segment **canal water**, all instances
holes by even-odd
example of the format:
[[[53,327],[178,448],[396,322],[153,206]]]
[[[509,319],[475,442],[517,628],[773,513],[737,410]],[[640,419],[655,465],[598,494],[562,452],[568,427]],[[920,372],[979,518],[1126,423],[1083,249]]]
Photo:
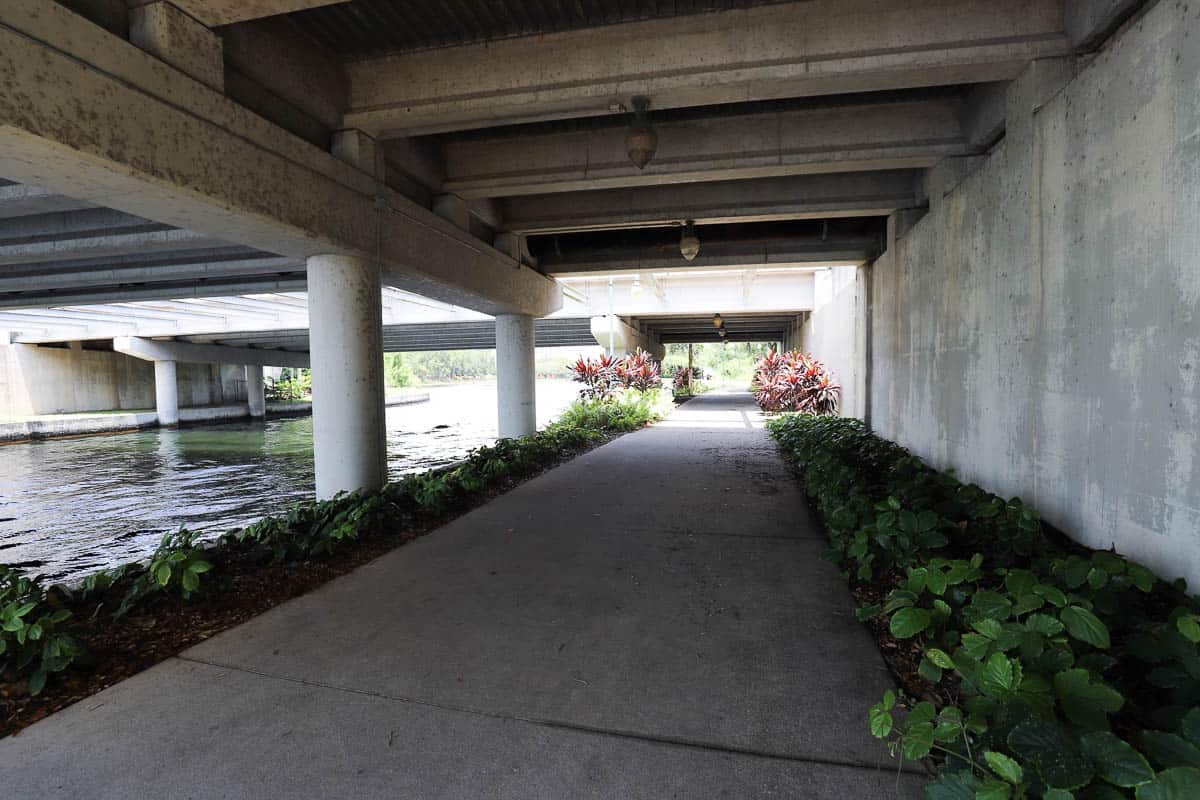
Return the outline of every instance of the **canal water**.
[[[246,421],[4,445],[0,445],[0,562],[53,581],[75,579],[101,568],[146,558],[164,533],[182,525],[213,537],[314,496],[311,416],[254,422]],[[387,409],[388,465],[391,478],[457,461],[471,449],[493,442],[497,435],[495,383],[475,383],[427,388],[431,401]],[[537,381],[538,427],[557,417],[576,395],[577,385],[558,381]]]

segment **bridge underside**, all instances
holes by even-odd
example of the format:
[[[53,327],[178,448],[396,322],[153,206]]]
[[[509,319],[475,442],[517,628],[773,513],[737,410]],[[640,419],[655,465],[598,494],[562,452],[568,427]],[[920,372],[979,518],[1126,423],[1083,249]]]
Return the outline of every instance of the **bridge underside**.
[[[461,323],[461,343],[496,344],[505,373],[499,396],[503,432],[526,433],[533,425],[532,347],[548,335],[534,318],[571,317],[629,343],[712,340],[711,316],[721,313],[731,339],[772,337],[819,352],[845,387],[845,408],[903,445],[1000,493],[1037,498],[1048,521],[1094,545],[1117,548],[1171,573],[1200,580],[1200,504],[1196,314],[1200,157],[1194,143],[1200,93],[1200,11],[1192,4],[1129,0],[835,0],[579,3],[455,0],[443,14],[416,0],[256,0],[252,3],[7,0],[0,12],[0,311],[8,340],[33,342],[65,306],[81,339],[115,304],[199,302],[306,292],[306,311],[246,325],[240,332],[309,330],[318,416],[317,471],[321,493],[374,485],[382,478],[382,350],[401,344],[383,325]],[[179,327],[158,331],[128,320],[126,336],[221,336],[237,326]],[[392,319],[385,289],[460,315],[431,321],[411,301]],[[644,165],[630,156],[650,126],[658,147]],[[700,253],[688,262],[680,240],[691,221]],[[1096,442],[1111,442],[1114,457],[1096,457]],[[434,342],[413,334],[406,348]]]

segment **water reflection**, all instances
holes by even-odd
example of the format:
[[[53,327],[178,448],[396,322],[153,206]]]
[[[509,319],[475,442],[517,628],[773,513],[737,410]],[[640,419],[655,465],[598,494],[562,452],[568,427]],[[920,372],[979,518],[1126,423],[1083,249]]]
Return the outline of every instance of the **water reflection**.
[[[0,446],[0,561],[55,580],[75,578],[101,567],[146,557],[163,533],[182,524],[212,536],[242,526],[313,495],[312,418],[300,417],[254,423],[247,421]],[[496,412],[494,383],[430,388],[431,402],[387,409],[389,476],[394,477],[459,460],[469,450],[496,439]],[[539,381],[537,398],[539,427],[558,415],[574,396],[574,387],[567,381]]]

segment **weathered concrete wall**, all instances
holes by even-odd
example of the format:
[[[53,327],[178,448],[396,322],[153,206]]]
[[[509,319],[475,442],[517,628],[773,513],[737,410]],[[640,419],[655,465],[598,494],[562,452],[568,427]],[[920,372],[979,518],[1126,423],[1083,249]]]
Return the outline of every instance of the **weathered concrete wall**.
[[[0,417],[16,417],[45,414],[154,408],[155,403],[153,363],[113,352],[17,345],[0,347]],[[237,365],[179,364],[177,378],[180,406],[198,406],[246,402],[244,367]]]
[[[1039,507],[1046,520],[1093,547],[1115,547],[1170,576],[1185,576],[1194,590],[1200,586],[1200,312],[1200,6],[1161,2],[1111,41],[1036,113],[1026,114],[1018,85],[1010,92],[1008,134],[986,162],[943,199],[875,265],[872,415],[875,428],[933,462],[1000,494],[1020,496]]]
[[[843,387],[841,412],[845,416],[861,417],[863,412],[861,381],[864,369],[861,335],[862,307],[862,286],[858,267],[844,266],[816,273],[814,289],[815,309],[807,317],[800,331],[799,347],[819,359]]]

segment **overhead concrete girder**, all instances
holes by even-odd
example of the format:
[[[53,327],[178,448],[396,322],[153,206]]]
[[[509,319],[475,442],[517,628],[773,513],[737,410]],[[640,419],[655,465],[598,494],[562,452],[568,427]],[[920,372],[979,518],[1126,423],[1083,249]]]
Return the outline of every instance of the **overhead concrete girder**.
[[[820,237],[740,242],[702,242],[700,254],[690,262],[681,257],[677,244],[662,246],[611,246],[582,251],[572,249],[556,256],[552,248],[547,248],[539,260],[539,267],[548,274],[560,277],[596,272],[640,271],[679,268],[698,269],[761,268],[803,266],[834,263],[857,264],[873,259],[881,249],[879,237],[869,235],[833,236],[823,241]]]
[[[249,252],[244,257],[194,261],[182,263],[171,262],[149,265],[145,259],[136,259],[126,266],[120,263],[120,257],[95,260],[96,266],[52,264],[54,271],[47,271],[44,264],[38,264],[36,269],[29,265],[15,265],[0,276],[0,294],[11,291],[45,291],[178,281],[201,282],[233,277],[262,276],[303,271],[303,264],[294,259]]]
[[[886,216],[896,209],[914,206],[916,170],[891,170],[887,171],[791,176],[750,180],[601,190],[576,194],[565,204],[561,195],[551,194],[508,198],[503,202],[505,225],[514,232],[535,234],[679,224],[690,219],[700,224],[845,217]]]
[[[280,277],[256,276],[217,279],[205,282],[195,280],[163,281],[141,285],[40,290],[42,291],[0,293],[0,308],[41,308],[49,306],[105,304],[157,300],[177,300],[187,298],[223,297],[233,295],[304,291],[308,284],[302,270],[297,273],[288,273]]]
[[[962,132],[960,96],[918,94],[909,99],[872,100],[869,96],[845,103],[811,103],[737,113],[728,109],[710,116],[678,115],[654,123],[660,141],[655,157],[640,171],[629,161],[624,141],[628,126],[622,121],[606,121],[600,125],[565,125],[518,128],[489,137],[478,135],[447,139],[442,145],[446,175],[442,189],[464,198],[495,197],[677,183],[769,177],[787,175],[929,167],[945,157],[972,151]]]
[[[639,22],[359,60],[347,65],[351,95],[345,124],[385,138],[562,118],[605,115],[637,94],[651,98],[651,109],[1012,79],[1030,59],[1067,53],[1061,0],[919,0],[807,0],[724,12]]]
[[[178,7],[208,27],[214,27],[340,3],[348,0],[169,0],[172,4]],[[153,4],[158,0],[127,0],[129,7],[134,8]]]
[[[496,349],[495,323],[490,320],[465,322],[383,325],[384,352],[411,352],[453,349]],[[296,351],[307,351],[309,343],[307,330],[300,328],[293,329],[182,336],[180,340],[199,343],[212,343],[235,347],[247,347]],[[550,317],[534,320],[535,347],[582,346],[592,344],[588,318]]]
[[[132,337],[118,337],[113,340],[113,350],[145,361],[220,364],[234,364],[301,368],[309,366],[309,354],[305,352],[232,347],[222,345],[200,344],[177,341],[164,341]]]
[[[38,187],[18,183],[0,182],[0,219],[74,211],[91,208],[90,204]]]
[[[94,203],[267,252],[300,259],[317,254],[346,254],[379,259],[385,283],[488,313],[550,314],[562,301],[554,283],[387,188],[376,179],[297,138],[159,60],[58,5],[37,0],[13,0],[0,6],[0,73],[6,76],[5,90],[0,93],[0,175]]]

